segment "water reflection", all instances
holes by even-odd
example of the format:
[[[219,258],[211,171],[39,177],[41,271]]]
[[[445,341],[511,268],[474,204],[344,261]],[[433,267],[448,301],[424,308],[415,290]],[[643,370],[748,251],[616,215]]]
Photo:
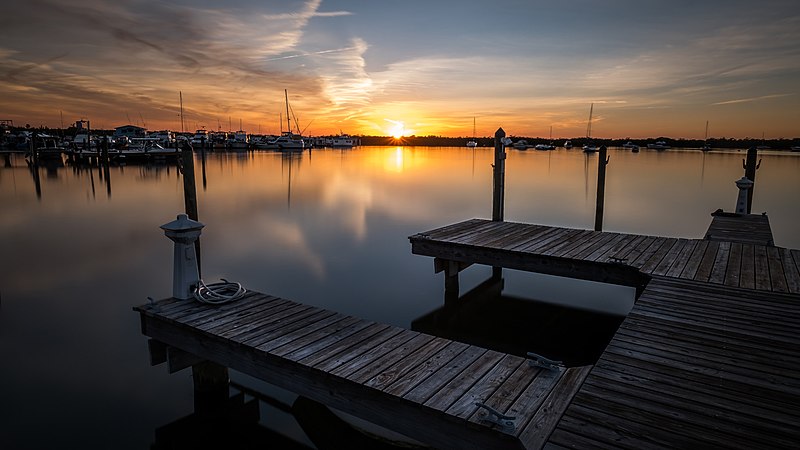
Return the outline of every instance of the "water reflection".
[[[4,392],[0,421],[15,433],[2,442],[9,448],[85,447],[88,441],[98,447],[143,448],[152,442],[153,430],[192,409],[188,379],[147,367],[146,350],[132,306],[171,293],[172,246],[157,227],[184,210],[183,178],[174,165],[87,166],[32,170],[21,155],[5,155],[0,167],[0,283],[3,303],[0,315],[0,385],[15,387]],[[433,274],[431,259],[410,254],[407,236],[469,218],[491,215],[491,148],[362,147],[350,150],[316,150],[288,156],[278,152],[210,153],[194,156],[199,170],[206,166],[198,199],[203,224],[203,275],[208,282],[224,277],[252,289],[380,322],[408,328],[413,321],[441,308],[439,321],[458,332],[481,316],[504,323],[511,310],[530,317],[518,324],[530,329],[548,314],[565,316],[588,306],[569,302],[598,287],[574,282],[560,283],[528,274],[519,277],[505,270],[501,296],[442,308],[443,281]],[[605,230],[677,237],[701,238],[710,222],[710,211],[732,208],[737,197],[734,181],[742,176],[742,152],[632,152],[609,149],[615,161],[606,181],[604,223]],[[561,149],[549,152],[508,152],[505,219],[516,221],[589,229],[594,219],[594,169],[582,151]],[[799,248],[800,155],[763,152],[752,211],[768,211],[776,245]],[[472,287],[485,282],[491,269],[475,267],[462,272],[461,286]],[[522,334],[509,341],[521,350],[547,354],[549,348],[517,344],[530,335]],[[629,294],[610,292],[588,302],[608,303]],[[557,327],[544,343],[559,339]]]

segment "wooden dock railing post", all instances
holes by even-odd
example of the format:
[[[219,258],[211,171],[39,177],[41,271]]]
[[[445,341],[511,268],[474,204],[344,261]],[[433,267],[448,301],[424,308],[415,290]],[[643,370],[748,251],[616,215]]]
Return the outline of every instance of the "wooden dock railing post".
[[[504,211],[504,189],[505,161],[506,157],[504,139],[506,135],[502,128],[498,128],[495,134],[494,144],[495,148],[493,170],[493,206],[492,221],[503,221]]]
[[[760,167],[760,161],[757,162],[757,147],[750,147],[747,153],[746,162],[743,161],[743,165],[745,170],[745,174],[744,176],[752,182],[755,183],[756,170]],[[750,215],[752,208],[752,202],[754,187],[752,184],[747,192],[747,204],[746,213]]]
[[[193,149],[189,143],[184,141],[182,151],[182,166],[184,185],[184,189],[185,211],[188,217],[193,220],[198,221],[198,207],[195,176],[194,165]],[[201,263],[200,241],[199,238],[195,241],[195,249],[199,274],[202,274]]]
[[[605,183],[606,167],[610,159],[607,155],[607,150],[606,146],[601,146],[599,151],[597,185],[596,211],[594,229],[596,231],[602,231],[604,207],[604,191]]]

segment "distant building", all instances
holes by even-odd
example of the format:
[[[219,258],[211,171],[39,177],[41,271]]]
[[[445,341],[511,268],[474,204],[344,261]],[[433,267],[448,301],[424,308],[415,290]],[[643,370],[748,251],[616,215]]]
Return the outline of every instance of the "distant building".
[[[144,138],[146,135],[146,129],[144,128],[132,125],[126,125],[124,126],[116,127],[113,136],[115,139],[120,137],[135,138]]]

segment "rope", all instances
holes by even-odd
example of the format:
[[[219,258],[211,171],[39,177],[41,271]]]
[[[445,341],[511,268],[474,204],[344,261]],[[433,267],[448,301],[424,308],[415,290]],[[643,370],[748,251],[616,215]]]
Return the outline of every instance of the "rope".
[[[242,298],[247,291],[240,283],[232,282],[222,279],[222,282],[207,284],[200,280],[194,292],[194,298],[203,303],[216,305],[231,302]]]

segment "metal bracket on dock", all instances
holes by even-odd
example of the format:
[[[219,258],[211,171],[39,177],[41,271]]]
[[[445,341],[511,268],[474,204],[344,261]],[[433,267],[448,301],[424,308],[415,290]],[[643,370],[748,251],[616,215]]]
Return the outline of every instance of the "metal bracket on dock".
[[[477,407],[485,409],[488,413],[488,416],[484,419],[501,427],[501,431],[508,433],[513,433],[516,427],[515,424],[516,417],[512,416],[508,416],[503,414],[491,407],[481,402],[474,403]]]
[[[527,356],[532,359],[528,360],[529,366],[535,367],[539,367],[551,370],[558,370],[563,368],[563,361],[558,361],[552,360],[531,352],[527,352]]]
[[[623,265],[627,264],[628,259],[627,258],[623,258],[612,256],[610,256],[609,259],[613,264],[623,264]]]

